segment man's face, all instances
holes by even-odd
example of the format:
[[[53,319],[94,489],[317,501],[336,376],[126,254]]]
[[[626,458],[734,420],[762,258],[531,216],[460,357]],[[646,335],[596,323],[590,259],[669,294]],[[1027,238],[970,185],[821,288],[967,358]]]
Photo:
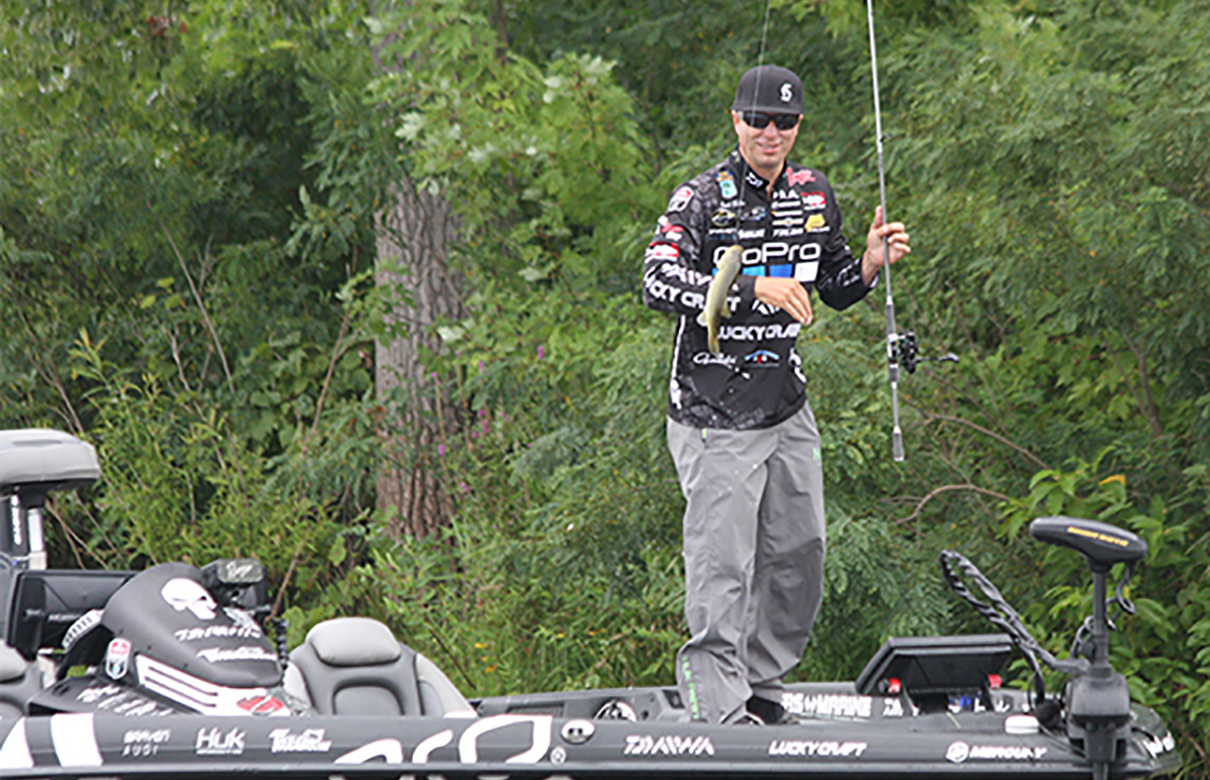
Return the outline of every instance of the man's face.
[[[739,150],[748,164],[766,179],[773,179],[780,171],[797,137],[800,121],[788,130],[779,130],[772,120],[763,129],[757,129],[748,124],[740,112],[732,111],[733,125],[738,138]]]

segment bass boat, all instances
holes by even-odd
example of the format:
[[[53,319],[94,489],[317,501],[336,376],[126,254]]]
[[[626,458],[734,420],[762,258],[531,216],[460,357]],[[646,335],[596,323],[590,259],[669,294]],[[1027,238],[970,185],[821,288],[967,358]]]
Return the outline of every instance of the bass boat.
[[[942,552],[942,575],[999,630],[972,636],[890,638],[853,682],[789,684],[782,698],[790,723],[716,726],[690,721],[675,686],[495,696],[469,702],[431,660],[398,641],[384,624],[365,618],[340,618],[315,625],[300,646],[287,650],[283,625],[270,621],[265,570],[255,559],[223,559],[199,568],[183,563],[161,564],[140,572],[47,570],[41,516],[48,492],[85,487],[101,476],[94,448],[80,439],[48,429],[0,431],[0,777],[202,778],[254,773],[283,778],[699,778],[800,777],[1143,778],[1175,774],[1182,765],[1173,738],[1157,713],[1131,701],[1127,680],[1109,664],[1109,605],[1132,612],[1124,587],[1148,547],[1137,535],[1104,523],[1069,517],[1037,518],[1029,528],[1034,539],[1083,555],[1093,578],[1093,610],[1066,659],[1057,659],[1034,640],[994,586],[964,556]],[[1003,668],[1016,652],[1024,656],[1033,675],[1025,689],[1002,685]],[[1043,665],[1068,677],[1062,692],[1045,689]],[[1111,572],[1122,572],[1115,597],[1107,596]]]

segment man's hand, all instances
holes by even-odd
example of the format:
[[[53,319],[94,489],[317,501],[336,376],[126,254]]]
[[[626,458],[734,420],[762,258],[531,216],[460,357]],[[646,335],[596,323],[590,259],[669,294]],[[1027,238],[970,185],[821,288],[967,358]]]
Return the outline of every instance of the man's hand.
[[[881,205],[876,210],[875,216],[867,234],[867,248],[862,257],[862,277],[867,286],[871,285],[884,264],[884,255],[883,242],[884,238],[888,241],[889,259],[892,264],[911,253],[910,238],[903,223],[895,222],[884,225]]]
[[[792,278],[778,277],[756,277],[754,286],[755,296],[759,301],[783,309],[803,325],[810,325],[813,319],[813,313],[808,293],[802,283]]]

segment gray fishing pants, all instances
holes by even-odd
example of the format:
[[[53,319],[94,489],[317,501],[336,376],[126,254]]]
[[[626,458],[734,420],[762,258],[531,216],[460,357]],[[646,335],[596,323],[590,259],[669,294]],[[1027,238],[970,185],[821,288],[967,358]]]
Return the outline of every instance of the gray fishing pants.
[[[718,724],[737,717],[752,694],[780,703],[783,677],[800,662],[821,603],[826,531],[819,433],[812,413],[806,404],[798,414],[772,428],[748,431],[691,428],[668,419],[668,443],[687,503],[683,523],[686,582],[686,615],[691,637],[678,654],[676,668],[678,686],[691,717]]]

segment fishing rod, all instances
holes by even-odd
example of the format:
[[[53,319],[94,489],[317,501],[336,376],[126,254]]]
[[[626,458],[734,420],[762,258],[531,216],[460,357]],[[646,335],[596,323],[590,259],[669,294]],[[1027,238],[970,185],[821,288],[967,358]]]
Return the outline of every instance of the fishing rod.
[[[888,376],[891,390],[893,423],[892,432],[892,452],[894,461],[903,461],[905,457],[899,414],[898,389],[901,368],[913,374],[918,363],[928,361],[941,361],[958,362],[958,356],[952,353],[933,358],[920,357],[917,335],[911,330],[901,334],[896,329],[891,280],[891,264],[889,254],[889,241],[885,235],[882,239],[883,261],[882,272],[886,289],[885,306]],[[867,7],[875,123],[876,145],[881,211],[884,225],[890,223],[887,207],[883,140],[874,20],[873,0],[867,0]]]

